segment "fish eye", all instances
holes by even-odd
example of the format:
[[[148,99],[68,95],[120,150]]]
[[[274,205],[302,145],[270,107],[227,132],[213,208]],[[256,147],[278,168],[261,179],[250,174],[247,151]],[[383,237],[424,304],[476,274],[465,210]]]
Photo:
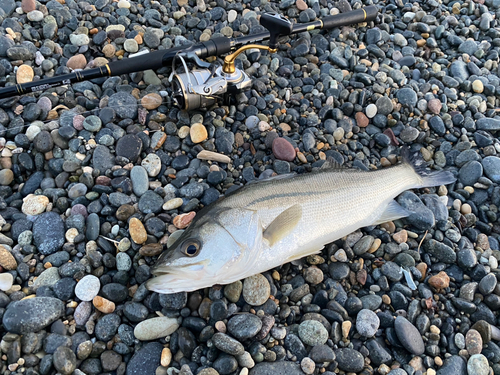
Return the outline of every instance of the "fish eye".
[[[199,252],[201,248],[201,245],[199,241],[191,239],[188,239],[183,243],[182,248],[183,253],[190,257],[196,256]]]

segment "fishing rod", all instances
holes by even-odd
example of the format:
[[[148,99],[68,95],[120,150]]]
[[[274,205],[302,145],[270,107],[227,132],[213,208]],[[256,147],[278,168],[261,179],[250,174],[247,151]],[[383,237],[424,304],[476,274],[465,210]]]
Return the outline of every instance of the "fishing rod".
[[[274,54],[277,50],[278,41],[280,37],[317,29],[331,29],[357,23],[373,21],[377,17],[378,11],[376,6],[368,6],[360,9],[326,17],[309,23],[299,24],[292,24],[290,20],[277,13],[264,13],[260,18],[260,24],[268,31],[236,38],[220,37],[188,46],[180,46],[166,50],[159,50],[146,53],[122,60],[114,61],[96,68],[75,71],[71,73],[31,82],[10,85],[0,89],[0,99],[46,90],[50,88],[103,77],[117,76],[145,70],[155,70],[172,64],[172,73],[168,79],[172,82],[174,104],[182,109],[191,110],[199,108],[205,109],[211,106],[222,96],[231,96],[250,88],[252,82],[250,77],[243,71],[235,67],[235,61],[239,54],[250,49],[262,49]],[[211,56],[220,56],[228,53],[221,67],[201,60]],[[179,61],[184,69],[183,73],[176,73],[176,65]],[[188,60],[198,67],[189,70],[186,61]],[[265,40],[269,40],[269,45],[254,44]]]

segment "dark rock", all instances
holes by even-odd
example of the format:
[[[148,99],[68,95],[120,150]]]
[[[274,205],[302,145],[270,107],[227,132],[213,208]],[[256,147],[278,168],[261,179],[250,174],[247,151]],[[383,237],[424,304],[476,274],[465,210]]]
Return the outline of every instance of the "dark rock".
[[[65,231],[64,222],[58,214],[54,212],[47,212],[38,216],[38,217],[33,226],[33,241],[39,252],[45,255],[53,254],[59,250],[65,242]]]
[[[353,349],[347,348],[344,348],[335,350],[336,360],[338,363],[338,367],[342,370],[348,372],[359,372],[363,369],[364,365],[364,360],[363,355],[359,352]]]
[[[31,332],[37,332],[44,328],[56,320],[63,316],[65,307],[63,302],[59,299],[48,297],[37,297],[15,302],[10,304],[3,317],[3,327],[9,332],[20,334],[25,334]]]

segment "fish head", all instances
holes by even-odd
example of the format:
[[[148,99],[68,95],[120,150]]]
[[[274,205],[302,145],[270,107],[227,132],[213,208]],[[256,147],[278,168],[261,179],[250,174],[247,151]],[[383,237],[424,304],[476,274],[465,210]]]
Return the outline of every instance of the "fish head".
[[[209,211],[201,216],[197,216],[190,225],[175,242],[166,251],[161,254],[156,263],[151,269],[151,273],[156,276],[148,281],[146,285],[149,290],[165,294],[175,293],[184,291],[188,292],[219,284],[227,284],[248,276],[260,254],[266,246],[262,238],[262,225],[256,212],[248,210],[220,207]]]

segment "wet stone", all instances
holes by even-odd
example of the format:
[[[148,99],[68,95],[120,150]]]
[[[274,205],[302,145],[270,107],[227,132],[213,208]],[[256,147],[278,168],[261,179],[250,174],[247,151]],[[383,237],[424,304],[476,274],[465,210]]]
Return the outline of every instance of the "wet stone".
[[[118,92],[118,93],[111,95],[108,102],[108,106],[115,109],[117,115],[123,118],[128,118],[132,119],[136,118],[137,114],[138,104],[136,99],[131,95],[125,92]]]
[[[292,362],[281,361],[279,362],[264,362],[256,364],[256,366],[251,369],[249,373],[251,375],[303,375],[300,365]]]
[[[58,371],[64,375],[72,374],[76,367],[76,356],[71,349],[67,347],[59,346],[54,353],[53,360],[54,366]]]
[[[455,263],[456,259],[456,254],[452,248],[442,243],[432,239],[433,240],[424,241],[424,249],[430,254],[434,256],[443,262],[451,264]]]
[[[95,334],[98,339],[106,342],[110,340],[116,333],[120,324],[121,320],[119,316],[113,313],[105,315],[97,321],[95,328]]]
[[[417,229],[423,231],[430,229],[434,225],[435,221],[434,216],[431,210],[426,207],[419,198],[412,192],[406,191],[397,198],[398,203],[404,208],[410,212],[409,216],[404,219]]]
[[[33,226],[33,241],[35,245],[42,254],[47,255],[53,254],[61,248],[65,241],[65,232],[64,223],[58,214],[54,212],[46,212],[39,215]]]
[[[216,333],[212,338],[212,342],[214,343],[215,347],[224,352],[231,355],[239,355],[243,354],[245,350],[243,345],[241,343],[227,335],[223,333]]]
[[[468,374],[487,375],[490,373],[490,369],[489,364],[487,359],[484,355],[480,354],[473,354],[469,359],[467,363],[467,368]]]
[[[292,334],[288,334],[285,338],[284,343],[285,349],[289,350],[292,354],[296,356],[298,360],[302,360],[307,354],[307,352],[301,340],[296,335]]]
[[[420,334],[415,326],[406,319],[404,317],[398,316],[395,321],[394,325],[396,332],[398,338],[403,346],[411,353],[415,355],[420,355],[424,353],[425,348],[423,340]]]
[[[271,289],[268,281],[262,274],[258,274],[253,276],[246,278],[243,284],[243,297],[247,303],[253,306],[257,306],[261,305],[266,302],[269,297]]]
[[[487,295],[492,293],[497,285],[497,279],[495,275],[493,274],[489,274],[484,277],[483,277],[479,283],[479,290],[483,295]]]
[[[348,348],[339,349],[335,350],[336,360],[338,363],[338,367],[342,370],[348,372],[358,372],[362,370],[364,366],[364,359],[361,353],[353,349]]]
[[[369,357],[374,365],[379,366],[382,364],[389,364],[392,359],[390,352],[383,347],[375,338],[371,340],[367,341],[366,346],[369,351]]]
[[[233,317],[228,321],[227,326],[228,332],[237,339],[241,341],[252,338],[260,331],[262,327],[262,323],[261,319],[254,315],[245,313],[246,314],[240,314]]]
[[[156,369],[160,364],[160,359],[163,348],[161,344],[157,342],[152,342],[154,343],[149,343],[135,353],[130,360],[127,367],[126,375],[156,375]]]
[[[469,354],[469,355],[480,354],[483,348],[483,341],[481,336],[479,332],[474,329],[470,329],[467,333],[465,337],[465,345]]]
[[[336,358],[334,351],[328,346],[326,345],[315,345],[311,350],[309,354],[309,356],[313,361],[318,363],[329,362],[333,362]]]
[[[128,159],[129,161],[134,162],[138,159],[143,146],[141,139],[137,135],[133,134],[129,134],[119,139],[116,145],[116,155],[124,157]]]
[[[36,297],[16,302],[9,305],[9,307],[3,316],[3,325],[9,332],[21,334],[32,332],[37,332],[50,324],[62,316],[64,312],[64,306],[63,302],[55,298],[47,297]]]
[[[377,315],[373,311],[366,309],[362,309],[358,314],[356,320],[356,328],[359,334],[363,336],[369,337],[374,336],[378,329],[380,324],[380,321]]]
[[[324,326],[320,322],[313,320],[306,320],[299,325],[298,333],[301,340],[307,345],[313,346],[323,344],[325,344],[328,338],[328,332]]]

